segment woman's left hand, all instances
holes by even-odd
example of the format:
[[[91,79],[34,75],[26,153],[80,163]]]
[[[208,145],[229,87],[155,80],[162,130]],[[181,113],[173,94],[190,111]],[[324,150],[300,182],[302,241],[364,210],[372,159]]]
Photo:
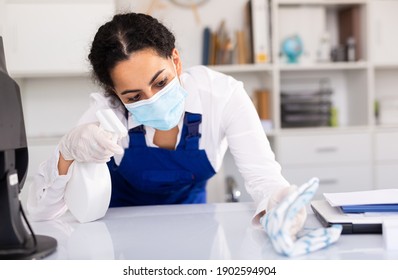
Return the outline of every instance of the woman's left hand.
[[[295,184],[290,186],[279,190],[272,195],[269,201],[268,205],[268,209],[271,210],[275,208],[286,198],[290,195],[296,192],[298,188]],[[294,217],[291,223],[289,231],[290,234],[292,239],[295,240],[296,238],[297,233],[302,229],[307,218],[307,213],[306,208],[304,205],[297,213]]]
[[[309,253],[328,246],[337,241],[340,236],[342,230],[342,226],[338,225],[327,228],[321,228],[314,230],[303,236],[298,238],[297,235],[303,226],[306,219],[306,214],[305,207],[311,200],[315,194],[319,184],[319,179],[313,178],[308,182],[299,187],[292,186],[276,193],[270,200],[270,209],[260,220],[261,223],[269,237],[274,248],[277,252],[286,256],[295,256]]]

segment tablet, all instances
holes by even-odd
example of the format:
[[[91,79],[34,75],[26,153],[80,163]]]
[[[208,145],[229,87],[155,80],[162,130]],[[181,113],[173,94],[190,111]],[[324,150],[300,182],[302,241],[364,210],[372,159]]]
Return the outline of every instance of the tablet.
[[[318,220],[322,223],[323,226],[328,227],[335,224],[341,224],[343,227],[342,234],[367,234],[371,233],[382,234],[382,226],[383,220],[388,219],[398,219],[398,214],[392,215],[380,213],[373,213],[370,215],[366,213],[351,214],[347,214],[342,211],[340,207],[333,207],[325,200],[315,200],[311,202],[311,207]]]

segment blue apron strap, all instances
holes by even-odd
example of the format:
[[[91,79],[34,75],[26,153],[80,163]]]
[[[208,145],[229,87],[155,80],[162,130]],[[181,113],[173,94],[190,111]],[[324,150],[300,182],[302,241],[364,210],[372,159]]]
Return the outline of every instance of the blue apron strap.
[[[199,148],[199,140],[201,136],[199,132],[199,124],[200,126],[202,120],[202,116],[201,114],[197,114],[186,112],[185,116],[184,117],[184,123],[183,132],[182,136],[185,141],[185,149],[188,150],[198,150]]]
[[[145,137],[146,132],[143,125],[140,125],[129,130],[129,148],[141,146],[146,146],[146,142]]]

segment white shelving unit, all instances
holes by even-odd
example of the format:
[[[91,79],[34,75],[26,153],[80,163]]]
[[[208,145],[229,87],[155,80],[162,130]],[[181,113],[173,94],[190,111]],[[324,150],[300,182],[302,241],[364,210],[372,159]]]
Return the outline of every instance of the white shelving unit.
[[[273,65],[269,64],[239,64],[237,65],[217,65],[210,67],[214,70],[228,74],[241,73],[247,73],[266,72],[271,72],[273,71],[275,67]]]
[[[396,187],[398,176],[398,152],[393,151],[398,139],[398,118],[395,123],[380,124],[375,115],[375,102],[383,98],[398,100],[398,38],[391,36],[398,27],[397,17],[393,16],[398,10],[398,1],[386,0],[273,0],[272,5],[272,20],[273,64],[259,65],[214,66],[213,69],[229,74],[245,82],[244,78],[250,73],[257,75],[264,74],[273,81],[267,85],[272,93],[272,119],[274,128],[268,135],[273,146],[277,160],[281,163],[284,176],[293,184],[300,184],[315,176],[319,177],[321,182],[318,197],[324,192],[334,192]],[[282,62],[279,56],[282,35],[293,23],[285,24],[287,20],[284,16],[298,14],[297,19],[302,19],[303,14],[308,15],[312,11],[316,14],[306,20],[310,23],[299,23],[298,27],[308,24],[325,26],[336,38],[336,18],[336,12],[339,8],[358,5],[361,11],[362,45],[363,59],[353,62],[344,62],[288,64]],[[334,88],[333,102],[339,112],[338,127],[288,128],[281,128],[280,93],[285,87],[300,89],[305,82],[322,78],[329,78]],[[326,22],[313,22],[314,19],[322,19]],[[395,116],[398,116],[398,101],[397,106]],[[310,29],[302,32],[316,32]],[[384,29],[391,30],[387,34]],[[264,83],[256,86],[262,87]],[[324,11],[324,16],[319,15]],[[295,17],[289,19],[294,21]]]

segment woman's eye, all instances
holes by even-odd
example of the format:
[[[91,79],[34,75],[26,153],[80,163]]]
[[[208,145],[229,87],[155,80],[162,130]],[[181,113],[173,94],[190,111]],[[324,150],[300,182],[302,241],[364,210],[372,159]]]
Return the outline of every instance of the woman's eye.
[[[130,103],[139,101],[141,98],[141,94],[136,94],[135,96],[131,97],[128,98],[128,102],[130,102]]]
[[[162,80],[156,84],[156,87],[160,88],[165,86],[167,82],[167,79],[163,79],[165,80]]]

